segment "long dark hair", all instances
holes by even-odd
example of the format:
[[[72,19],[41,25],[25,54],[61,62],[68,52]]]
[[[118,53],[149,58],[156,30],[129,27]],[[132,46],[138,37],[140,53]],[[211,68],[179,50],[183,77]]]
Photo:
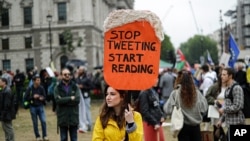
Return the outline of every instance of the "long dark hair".
[[[197,96],[196,90],[193,78],[192,79],[192,75],[191,72],[184,70],[178,72],[178,75],[175,82],[175,89],[176,87],[177,89],[178,85],[182,85],[181,86],[180,94],[181,100],[184,106],[190,108],[195,104]]]
[[[124,112],[127,107],[128,103],[126,99],[127,99],[128,93],[128,91],[124,90],[116,90],[120,95],[121,98],[124,98],[124,100],[122,104],[121,109],[120,115],[117,116],[113,108],[114,107],[108,107],[107,103],[106,102],[107,91],[108,87],[110,87],[111,86],[106,86],[105,89],[105,94],[104,101],[102,105],[100,114],[100,118],[102,125],[103,129],[106,128],[109,120],[112,119],[115,121],[120,129],[124,127],[126,122],[125,121]]]

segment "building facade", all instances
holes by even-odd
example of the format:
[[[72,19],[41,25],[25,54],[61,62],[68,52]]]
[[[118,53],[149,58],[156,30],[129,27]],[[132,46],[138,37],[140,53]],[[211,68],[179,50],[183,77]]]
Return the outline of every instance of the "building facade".
[[[231,32],[233,35],[237,43],[240,50],[241,50],[240,53],[239,57],[240,59],[244,59],[245,56],[250,54],[250,0],[237,0],[237,6],[233,9],[228,10],[224,15],[229,17],[233,20],[232,21],[229,25],[229,29],[227,28],[225,28],[225,34],[224,32],[225,42],[225,48],[227,51],[228,47],[228,43],[227,45],[228,40],[226,40],[228,36],[228,32]]]
[[[0,23],[0,69],[14,70],[19,69],[22,71],[26,71],[36,66],[40,69],[48,67],[52,61],[55,67],[59,71],[69,59],[77,59],[87,61],[87,67],[91,69],[92,68],[103,64],[103,23],[105,19],[112,10],[119,9],[133,9],[134,0],[4,0],[2,6]],[[72,38],[71,43],[74,48],[73,52],[69,51],[63,52],[62,47],[68,46],[68,42],[66,43],[64,34],[66,30]]]

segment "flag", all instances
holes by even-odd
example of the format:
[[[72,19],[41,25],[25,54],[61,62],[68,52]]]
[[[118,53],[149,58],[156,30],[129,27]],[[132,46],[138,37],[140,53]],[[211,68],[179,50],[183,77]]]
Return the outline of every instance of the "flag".
[[[208,50],[207,51],[207,61],[210,65],[214,65],[214,63]]]
[[[235,62],[236,62],[239,55],[240,51],[231,33],[230,32],[229,39],[229,51],[231,55],[229,60],[228,64],[232,69],[234,66]]]
[[[185,69],[189,71],[191,71],[192,68],[191,67],[188,61],[185,61]]]
[[[177,52],[176,57],[177,55],[176,60],[177,61],[176,68],[178,70],[182,70],[184,68],[188,70],[190,70],[190,68],[191,68],[189,64],[186,60],[184,55],[180,49],[178,49]]]
[[[177,55],[176,53],[177,58],[176,56],[177,61],[176,59],[177,62],[182,61],[186,60],[185,59],[185,56],[184,55],[180,49],[177,49]]]

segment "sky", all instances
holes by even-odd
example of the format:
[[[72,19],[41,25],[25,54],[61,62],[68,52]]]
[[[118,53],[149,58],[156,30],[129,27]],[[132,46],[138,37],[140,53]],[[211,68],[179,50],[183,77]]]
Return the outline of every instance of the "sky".
[[[223,25],[232,21],[232,19],[223,15],[229,10],[236,10],[237,0],[135,0],[134,10],[149,10],[155,13],[161,20],[164,29],[164,33],[168,35],[175,48],[179,47],[181,43],[186,42],[190,38],[197,34],[207,35],[221,28],[220,19],[220,9],[222,12]]]

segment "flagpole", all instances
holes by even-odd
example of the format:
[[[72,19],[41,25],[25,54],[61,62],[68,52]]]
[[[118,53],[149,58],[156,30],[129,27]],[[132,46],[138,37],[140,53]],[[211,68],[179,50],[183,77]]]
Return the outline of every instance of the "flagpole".
[[[223,24],[222,14],[222,10],[220,10],[220,20],[219,21],[221,25],[220,35],[221,41],[220,39],[221,51],[221,56],[223,53],[223,26],[222,28]]]

